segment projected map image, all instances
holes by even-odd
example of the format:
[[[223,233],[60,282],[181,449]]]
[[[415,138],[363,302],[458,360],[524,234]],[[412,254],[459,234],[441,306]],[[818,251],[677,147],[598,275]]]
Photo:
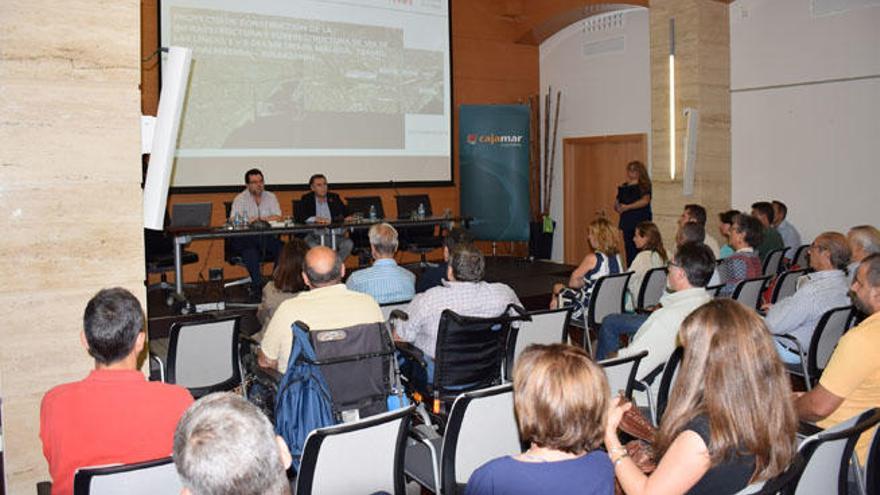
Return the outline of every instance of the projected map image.
[[[403,29],[280,17],[215,10],[173,7],[171,13],[170,43],[193,48],[192,74],[178,146],[183,149],[252,148],[256,147],[322,149],[351,148],[402,149],[406,147],[406,116],[411,115],[444,115],[444,54],[440,51],[405,48]]]

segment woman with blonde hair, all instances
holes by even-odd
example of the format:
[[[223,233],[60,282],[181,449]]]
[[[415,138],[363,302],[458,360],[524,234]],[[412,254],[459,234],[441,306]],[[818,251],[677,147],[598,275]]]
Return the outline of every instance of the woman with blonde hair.
[[[633,241],[633,237],[636,227],[640,222],[652,220],[651,202],[652,184],[645,165],[639,161],[632,161],[627,164],[626,169],[627,180],[619,186],[614,207],[615,211],[620,214],[619,227],[623,232],[627,262],[632,263],[637,253],[637,249]]]
[[[588,239],[592,252],[587,254],[576,269],[572,272],[567,286],[558,283],[553,286],[553,297],[550,307],[555,309],[558,305],[558,299],[562,299],[563,306],[573,306],[572,317],[578,319],[583,317],[583,313],[589,307],[589,303],[595,281],[606,275],[620,273],[622,265],[618,252],[618,232],[606,218],[599,218],[590,223],[587,229]]]
[[[646,477],[628,456],[617,436],[617,427],[627,406],[612,404],[606,429],[605,444],[619,483],[627,495],[706,494],[733,494],[752,483],[772,478],[786,469],[795,453],[796,418],[789,381],[766,326],[755,312],[730,299],[716,299],[703,305],[686,318],[679,332],[679,340],[684,349],[683,361],[671,393],[669,405],[662,419],[655,447],[659,461],[656,470]]]
[[[665,266],[668,258],[659,229],[653,222],[645,221],[639,223],[636,227],[633,240],[638,252],[634,260],[630,263],[629,270],[634,273],[630,278],[628,284],[627,310],[631,312],[635,304],[645,274],[651,269]]]
[[[529,444],[529,450],[519,455],[502,457],[486,463],[471,475],[465,493],[469,495],[509,495],[543,493],[590,494],[611,495],[614,485],[613,467],[605,452],[597,449],[601,445],[609,400],[609,388],[602,368],[595,364],[581,348],[563,344],[529,346],[518,358],[514,371],[513,391],[515,412],[522,441]]]

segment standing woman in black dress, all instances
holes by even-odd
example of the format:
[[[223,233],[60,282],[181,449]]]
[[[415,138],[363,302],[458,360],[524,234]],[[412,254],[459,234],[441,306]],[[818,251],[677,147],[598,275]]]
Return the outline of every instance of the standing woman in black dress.
[[[627,163],[627,181],[619,186],[614,208],[620,215],[619,226],[623,233],[626,254],[627,264],[631,263],[637,254],[638,250],[635,245],[633,239],[636,227],[640,222],[653,220],[650,203],[652,191],[651,181],[644,164],[638,160]]]

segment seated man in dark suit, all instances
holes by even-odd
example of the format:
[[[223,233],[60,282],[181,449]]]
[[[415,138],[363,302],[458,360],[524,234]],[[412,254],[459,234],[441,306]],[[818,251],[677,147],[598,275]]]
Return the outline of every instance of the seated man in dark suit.
[[[320,225],[324,225],[345,220],[347,216],[347,208],[345,204],[337,194],[328,191],[327,178],[322,174],[315,174],[309,178],[309,186],[311,191],[301,198],[298,210],[294,212],[296,223],[306,223]],[[353,248],[353,242],[342,234],[339,229],[334,229],[324,236],[326,246],[332,246],[334,240],[338,256],[344,261],[350,254]],[[321,235],[317,232],[312,232],[305,239],[308,244],[313,247],[321,244]]]

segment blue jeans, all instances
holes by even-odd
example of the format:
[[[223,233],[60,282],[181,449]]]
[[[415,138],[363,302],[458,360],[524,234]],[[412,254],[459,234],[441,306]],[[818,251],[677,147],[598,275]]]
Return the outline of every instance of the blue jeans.
[[[248,236],[234,237],[230,239],[232,252],[240,255],[248,272],[252,280],[251,285],[252,292],[259,293],[262,288],[263,279],[260,266],[263,260],[271,260],[276,263],[279,254],[283,244],[274,236],[255,236]]]
[[[648,318],[647,314],[640,314],[623,313],[607,315],[603,320],[598,332],[598,341],[596,353],[596,360],[602,360],[607,358],[612,352],[616,352],[619,348],[619,339],[621,335],[626,335],[630,336],[634,335],[641,326]]]
[[[801,360],[800,355],[796,352],[792,351],[785,347],[778,341],[774,339],[775,344],[779,355],[782,361],[787,364],[800,364]]]

